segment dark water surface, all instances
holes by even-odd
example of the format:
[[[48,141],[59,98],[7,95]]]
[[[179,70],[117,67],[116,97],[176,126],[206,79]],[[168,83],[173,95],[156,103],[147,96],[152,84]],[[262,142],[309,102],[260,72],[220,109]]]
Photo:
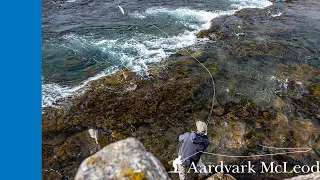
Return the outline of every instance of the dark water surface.
[[[52,105],[57,99],[69,96],[75,91],[81,88],[81,84],[85,83],[100,76],[114,72],[125,67],[137,72],[146,71],[148,64],[158,62],[175,52],[180,48],[191,46],[200,41],[196,39],[195,35],[199,30],[208,28],[210,20],[215,17],[226,14],[231,14],[235,11],[247,7],[264,7],[272,4],[265,0],[229,0],[203,1],[199,0],[161,1],[141,1],[137,0],[131,1],[80,0],[56,1],[43,0],[43,16],[42,20],[43,36],[43,44],[42,48],[43,54],[43,106]],[[122,14],[118,6],[121,6],[126,14]],[[169,37],[154,26],[154,25],[166,32]]]

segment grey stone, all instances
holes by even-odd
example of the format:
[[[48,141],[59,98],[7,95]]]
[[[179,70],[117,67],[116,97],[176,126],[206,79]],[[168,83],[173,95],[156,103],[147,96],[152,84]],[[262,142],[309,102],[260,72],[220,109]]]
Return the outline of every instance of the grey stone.
[[[105,147],[93,155],[85,159],[81,164],[76,175],[75,180],[82,180],[87,179],[93,180],[116,179],[130,179],[135,178],[132,176],[138,176],[143,177],[146,179],[164,179],[162,180],[170,179],[165,169],[155,156],[145,150],[144,146],[137,139],[133,138],[127,138],[127,139],[116,142],[109,145]]]

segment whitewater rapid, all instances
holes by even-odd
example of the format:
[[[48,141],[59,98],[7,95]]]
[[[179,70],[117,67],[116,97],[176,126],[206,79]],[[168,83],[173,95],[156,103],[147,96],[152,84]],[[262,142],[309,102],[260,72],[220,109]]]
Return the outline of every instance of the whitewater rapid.
[[[144,19],[149,18],[165,17],[171,21],[173,21],[178,25],[184,26],[188,30],[184,30],[175,35],[171,35],[168,31],[169,37],[152,34],[149,34],[145,32],[137,32],[133,37],[108,39],[103,37],[93,38],[71,32],[63,35],[60,39],[69,43],[61,45],[64,48],[70,49],[76,52],[80,50],[74,47],[78,47],[87,52],[94,50],[102,54],[106,54],[117,62],[113,65],[105,69],[93,77],[87,79],[75,86],[64,86],[57,83],[43,83],[42,88],[42,107],[55,106],[55,102],[60,99],[72,96],[75,93],[81,93],[85,86],[90,82],[99,78],[113,73],[118,71],[123,67],[127,67],[136,72],[147,71],[149,63],[156,63],[166,58],[177,51],[178,49],[194,45],[199,42],[195,35],[199,30],[209,28],[211,19],[224,15],[232,15],[236,11],[246,8],[264,8],[273,4],[267,0],[229,0],[233,3],[228,10],[223,10],[209,11],[192,9],[187,7],[182,7],[174,9],[159,6],[149,8],[143,11],[126,12],[126,18],[132,18],[138,21],[144,21]],[[76,0],[68,1],[66,3],[74,3]],[[105,63],[100,60],[96,63]],[[122,8],[126,11],[125,7]]]

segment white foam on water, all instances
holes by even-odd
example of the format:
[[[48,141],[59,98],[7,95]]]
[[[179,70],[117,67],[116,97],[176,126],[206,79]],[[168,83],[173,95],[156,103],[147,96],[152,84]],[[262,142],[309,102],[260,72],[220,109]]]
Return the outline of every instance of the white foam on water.
[[[95,76],[87,79],[88,80],[83,81],[80,85],[72,87],[64,86],[60,85],[56,83],[42,84],[42,106],[45,107],[51,106],[56,107],[55,102],[60,99],[72,96],[76,92],[80,94],[86,85],[92,81],[96,80],[106,75],[114,73],[119,70],[117,67],[112,67],[107,70],[101,72]]]
[[[92,43],[95,45],[100,45],[110,43],[116,43],[117,41],[118,40],[114,40],[102,39],[104,40],[99,40],[95,42]]]
[[[208,11],[185,8],[172,9],[161,7],[151,7],[153,8],[149,8],[143,12],[138,12],[136,11],[132,13],[129,13],[129,16],[139,19],[143,19],[149,16],[166,16],[176,21],[177,22],[184,24],[185,26],[193,29],[197,29],[204,28],[203,24],[204,25],[207,24],[212,19],[216,17],[215,13],[210,12]]]
[[[168,38],[153,36],[151,35],[139,34],[145,38],[138,41],[134,38],[123,41],[125,42],[116,39],[112,40],[106,39],[101,39],[95,40],[88,37],[80,36],[71,33],[63,36],[62,38],[68,41],[70,44],[62,44],[63,47],[71,49],[75,54],[80,53],[80,49],[88,52],[92,49],[99,50],[103,53],[107,54],[113,58],[113,60],[117,61],[117,67],[109,68],[93,77],[86,80],[79,85],[74,87],[62,86],[56,83],[42,84],[42,107],[53,106],[56,100],[72,96],[74,92],[78,91],[84,87],[88,83],[101,77],[117,71],[122,67],[127,67],[136,72],[142,71],[146,71],[148,68],[147,64],[159,62],[163,59],[174,53],[176,49],[191,45],[196,42],[196,37],[194,36],[194,32],[185,31],[179,35]],[[96,63],[103,63],[100,61]],[[130,53],[134,51],[134,54]]]
[[[230,1],[235,3],[230,6],[238,10],[245,8],[258,8],[262,9],[267,7],[273,4],[271,1],[267,0],[230,0]]]
[[[93,77],[86,80],[79,85],[74,87],[66,87],[55,83],[45,84],[42,85],[42,107],[53,106],[58,99],[69,97],[83,89],[90,82],[104,76],[118,71],[121,66],[125,66],[134,71],[144,71],[148,69],[147,64],[158,62],[172,54],[178,49],[195,44],[198,40],[195,35],[201,29],[208,29],[210,26],[210,21],[214,18],[224,15],[231,15],[236,11],[245,8],[264,8],[273,4],[272,2],[265,0],[229,0],[233,2],[229,10],[222,11],[208,11],[185,8],[172,9],[161,7],[155,7],[147,9],[143,12],[139,12],[127,13],[130,17],[138,19],[143,19],[149,16],[166,16],[187,27],[193,29],[189,31],[184,31],[174,36],[168,37],[152,35],[140,34],[136,37],[127,40],[119,39],[93,39],[89,36],[80,36],[71,33],[63,36],[63,38],[72,44],[61,44],[66,48],[72,49],[75,53],[75,54],[79,52],[79,48],[84,49],[89,51],[93,48],[109,55],[120,64],[118,65],[107,69]],[[72,2],[76,0],[68,0]]]
[[[130,16],[134,18],[141,19],[147,18],[146,17],[146,16],[141,14],[140,12],[136,11],[128,13],[129,15]]]
[[[147,15],[164,14],[169,16],[177,20],[186,21],[186,22],[191,21],[201,22],[205,23],[209,21],[215,17],[214,13],[202,10],[197,10],[186,8],[171,9],[160,7],[154,7],[146,10],[145,13]]]

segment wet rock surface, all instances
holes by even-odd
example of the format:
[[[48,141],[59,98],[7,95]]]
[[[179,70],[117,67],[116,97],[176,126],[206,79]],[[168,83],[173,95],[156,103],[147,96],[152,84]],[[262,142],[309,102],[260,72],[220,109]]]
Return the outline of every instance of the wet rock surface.
[[[64,176],[73,178],[77,170],[76,170],[79,165],[83,159],[98,151],[102,146],[106,145],[106,139],[102,136],[98,139],[99,144],[96,143],[94,139],[90,137],[88,131],[82,131],[72,135],[68,134],[64,134],[62,133],[52,138],[48,139],[43,139],[42,149],[43,155],[42,153],[43,163],[43,177],[46,179],[59,179]],[[63,169],[63,171],[60,170]]]
[[[104,137],[107,144],[129,137],[135,137],[140,140],[151,153],[161,154],[164,156],[157,156],[166,167],[168,169],[172,167],[167,162],[176,156],[177,145],[176,142],[178,135],[182,132],[193,128],[195,118],[205,118],[210,107],[208,104],[211,101],[206,98],[212,93],[210,88],[209,76],[203,72],[202,67],[192,60],[185,60],[173,61],[162,67],[151,68],[152,76],[144,78],[138,76],[125,70],[119,72],[92,82],[85,92],[81,95],[68,100],[68,106],[59,109],[55,108],[47,108],[43,109],[43,140],[44,144],[63,132],[67,137],[92,128],[97,129],[100,133],[100,138]],[[69,173],[64,166],[56,160],[56,149],[64,144],[54,144],[50,146],[44,146],[43,151],[49,151],[54,152],[48,156],[44,156],[43,161],[44,167],[51,167],[57,169],[63,173]],[[214,75],[217,71],[215,64],[210,62],[205,64]],[[72,157],[65,156],[65,161],[73,161]],[[191,116],[192,111],[201,112]],[[84,157],[78,157],[78,160],[82,161]],[[55,162],[54,164],[46,163],[50,161]],[[162,151],[165,144],[166,151]],[[44,173],[45,178],[48,178],[46,173]]]
[[[319,6],[310,1],[295,1],[288,3],[279,2],[265,9],[246,9],[239,11],[233,16],[225,16],[212,20],[211,28],[198,33],[198,37],[212,39],[194,49],[182,50],[165,61],[150,68],[148,75],[140,76],[126,69],[92,82],[87,86],[83,93],[57,103],[61,108],[48,107],[43,109],[43,179],[54,179],[67,174],[72,180],[81,161],[99,150],[103,146],[128,137],[134,137],[141,141],[147,150],[156,156],[167,170],[172,170],[172,164],[167,163],[178,156],[178,134],[194,129],[196,120],[206,120],[211,107],[213,90],[209,75],[202,66],[190,57],[189,53],[198,57],[213,75],[215,80],[216,96],[213,117],[209,120],[208,133],[211,144],[207,150],[208,152],[231,155],[251,155],[256,154],[283,153],[289,150],[262,149],[260,145],[283,148],[310,147],[312,151],[305,153],[249,158],[232,158],[203,155],[204,164],[216,164],[223,160],[225,164],[245,164],[249,160],[258,167],[261,161],[268,163],[273,162],[280,164],[287,161],[289,167],[296,165],[311,165],[320,160],[320,77],[319,73],[320,39]],[[230,174],[237,179],[280,179],[289,178],[298,174]],[[89,128],[97,129],[99,133],[98,145],[88,133]],[[176,174],[170,174],[172,179],[177,179]],[[282,16],[274,16],[278,12],[282,12]]]

